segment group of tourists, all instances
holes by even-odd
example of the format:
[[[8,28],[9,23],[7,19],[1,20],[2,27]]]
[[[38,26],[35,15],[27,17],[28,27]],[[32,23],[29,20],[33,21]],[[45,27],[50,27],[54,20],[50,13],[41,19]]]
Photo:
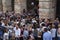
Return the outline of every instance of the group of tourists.
[[[54,19],[55,20],[49,19],[42,19],[44,18],[39,19],[39,17],[37,13],[38,12],[32,12],[34,11],[30,12],[32,11],[27,12],[26,13],[24,9],[23,11],[24,12],[20,14],[18,13],[13,12],[15,11],[10,12],[8,11],[4,12],[6,13],[0,12],[0,40],[60,40],[60,23],[58,18]]]

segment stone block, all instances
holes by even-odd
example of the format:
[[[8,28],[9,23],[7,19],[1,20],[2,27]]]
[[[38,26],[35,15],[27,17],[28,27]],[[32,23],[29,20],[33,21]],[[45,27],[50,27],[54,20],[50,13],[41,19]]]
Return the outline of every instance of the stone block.
[[[47,9],[50,8],[51,4],[51,2],[39,2],[39,7],[42,8],[46,9],[47,7]]]

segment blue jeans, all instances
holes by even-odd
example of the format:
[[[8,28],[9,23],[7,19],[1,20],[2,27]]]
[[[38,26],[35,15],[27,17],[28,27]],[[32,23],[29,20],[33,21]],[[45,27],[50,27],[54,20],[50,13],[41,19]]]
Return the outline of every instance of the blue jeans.
[[[58,40],[60,40],[60,37],[58,37]]]

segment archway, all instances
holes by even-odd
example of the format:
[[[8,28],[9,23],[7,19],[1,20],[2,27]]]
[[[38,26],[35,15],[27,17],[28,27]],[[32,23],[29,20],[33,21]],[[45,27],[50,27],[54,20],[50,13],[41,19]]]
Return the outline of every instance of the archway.
[[[37,18],[39,20],[39,11],[38,13],[39,9],[38,11],[39,7],[38,4],[39,6],[39,0],[27,0],[26,5],[28,6],[26,7],[28,12],[32,12],[30,13],[33,14],[33,18]],[[38,20],[38,25],[39,23],[39,22]]]
[[[26,2],[27,6],[27,10],[31,10],[35,8],[36,7],[38,7],[39,1],[40,0],[27,0],[27,4]]]
[[[39,14],[38,10],[39,6],[38,8],[39,2],[39,0],[27,0],[26,5],[27,3],[27,11],[31,11],[35,12],[38,17],[39,15],[38,12]]]
[[[56,4],[57,2],[56,7],[56,18],[57,16],[60,20],[60,0],[57,0]]]

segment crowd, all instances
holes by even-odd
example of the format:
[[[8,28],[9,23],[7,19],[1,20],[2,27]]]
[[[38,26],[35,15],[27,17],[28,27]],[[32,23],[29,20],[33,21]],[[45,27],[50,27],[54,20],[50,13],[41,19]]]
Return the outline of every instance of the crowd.
[[[22,14],[17,13],[17,15],[14,11],[12,12],[8,12],[8,11],[4,13],[2,12],[0,12],[0,40],[60,40],[60,23],[58,18],[54,19],[56,20],[48,19],[42,19],[44,18],[40,19],[38,18],[38,14],[35,14],[38,12],[34,12],[28,11],[30,12],[25,12],[25,11],[24,9]]]

